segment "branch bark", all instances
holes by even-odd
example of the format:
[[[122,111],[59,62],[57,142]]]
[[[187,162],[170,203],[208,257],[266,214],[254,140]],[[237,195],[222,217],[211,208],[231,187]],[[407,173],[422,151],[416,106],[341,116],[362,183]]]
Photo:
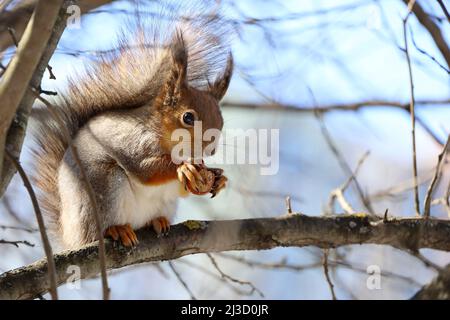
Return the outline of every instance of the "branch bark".
[[[450,220],[404,218],[387,221],[371,219],[365,214],[312,217],[300,214],[290,214],[284,217],[217,221],[189,221],[173,226],[169,236],[157,238],[153,231],[146,229],[137,231],[140,242],[134,249],[124,248],[109,240],[105,242],[107,255],[107,269],[114,269],[141,263],[175,259],[190,254],[216,252],[235,250],[258,250],[294,246],[298,247],[313,246],[328,248],[354,244],[373,244],[388,245],[398,248],[416,251],[421,248],[430,248],[439,250],[450,251]],[[4,273],[0,277],[0,299],[29,299],[48,292],[47,261],[44,259],[27,266]],[[67,273],[68,267],[75,265],[80,267],[82,279],[95,277],[99,272],[98,243],[95,242],[75,251],[68,251],[55,255],[58,285],[65,283],[71,274]]]

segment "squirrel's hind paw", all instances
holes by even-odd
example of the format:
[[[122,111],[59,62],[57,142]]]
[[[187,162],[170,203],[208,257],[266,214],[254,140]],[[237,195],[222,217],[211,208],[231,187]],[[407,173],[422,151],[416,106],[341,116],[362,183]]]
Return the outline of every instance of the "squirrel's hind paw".
[[[129,247],[137,245],[139,241],[138,240],[136,235],[134,231],[131,227],[130,224],[125,224],[127,225],[122,225],[112,226],[106,229],[105,234],[105,236],[110,237],[114,240],[116,241],[120,241],[124,246]]]
[[[168,219],[166,217],[162,216],[151,220],[147,225],[152,227],[158,236],[158,237],[161,235],[167,235],[170,229],[170,223]]]

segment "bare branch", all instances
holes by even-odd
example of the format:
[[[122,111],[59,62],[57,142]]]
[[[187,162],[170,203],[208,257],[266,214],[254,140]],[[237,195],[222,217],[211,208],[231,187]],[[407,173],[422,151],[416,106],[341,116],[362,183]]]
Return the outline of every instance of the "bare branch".
[[[169,266],[175,275],[178,280],[188,293],[190,296],[191,300],[197,300],[195,296],[187,284],[176,269],[171,261],[169,261]]]
[[[439,62],[434,56],[430,54],[426,51],[420,48],[417,44],[414,39],[414,35],[412,30],[410,27],[410,37],[413,44],[416,49],[417,50],[422,54],[426,56],[432,60],[435,63],[448,74],[450,74],[450,70]]]
[[[417,216],[420,216],[420,203],[419,194],[417,162],[416,139],[415,126],[416,122],[415,115],[415,107],[414,86],[411,63],[408,46],[407,33],[407,23],[411,13],[415,5],[415,0],[409,0],[408,3],[408,12],[406,16],[403,20],[403,30],[404,44],[405,48],[404,50],[407,62],[409,79],[410,91],[410,106],[409,110],[411,118],[412,147],[413,178],[414,182],[414,201],[416,213]]]
[[[450,219],[450,180],[447,188],[446,196],[445,194],[444,200],[446,207],[448,211],[448,215]]]
[[[24,231],[29,233],[33,233],[39,231],[39,230],[34,228],[28,227],[16,226],[4,225],[0,225],[0,229],[5,230],[9,229],[10,230],[17,230]]]
[[[382,100],[367,100],[363,101],[339,104],[334,104],[319,106],[293,105],[277,103],[251,103],[227,101],[222,101],[221,106],[226,107],[238,107],[247,109],[266,110],[280,110],[297,112],[302,113],[325,113],[337,111],[357,111],[364,108],[372,108],[389,107],[408,111],[409,107],[409,103],[405,103],[396,101]],[[433,106],[445,105],[442,108],[448,108],[447,104],[450,104],[450,99],[445,99],[441,100],[417,100],[416,105]]]
[[[331,294],[333,300],[337,300],[337,298],[335,294],[334,287],[329,274],[328,265],[328,250],[330,249],[324,249],[323,252],[323,266],[324,274],[330,290]]]
[[[32,105],[35,99],[29,91],[30,87],[40,87],[42,76],[53,53],[66,24],[67,7],[70,1],[54,0],[50,1],[39,1],[35,11],[19,44],[16,55],[12,59],[3,75],[0,87],[0,99],[3,104],[0,110],[0,170],[1,174],[0,187],[0,196],[4,193],[15,171],[14,166],[7,161],[3,161],[3,151],[6,147],[14,157],[19,158]]]
[[[426,285],[414,295],[411,299],[418,300],[450,300],[450,265],[447,265],[438,275],[432,282]]]
[[[447,18],[447,19],[449,22],[450,24],[450,16],[449,12],[445,6],[445,3],[444,5],[443,0],[437,0],[439,5],[440,5],[444,13]]]
[[[140,242],[134,249],[127,249],[109,240],[105,241],[107,255],[106,256],[107,269],[115,269],[138,263],[176,259],[189,254],[217,252],[233,250],[257,250],[291,246],[301,247],[308,246],[316,246],[322,248],[330,248],[353,244],[373,244],[388,245],[402,249],[417,250],[421,248],[429,248],[450,251],[450,220],[406,218],[392,219],[387,222],[380,220],[373,221],[366,215],[310,216],[298,214],[291,214],[285,217],[218,221],[189,221],[172,226],[170,234],[166,237],[157,237],[155,233],[145,228],[137,231]],[[45,275],[47,264],[45,259],[4,274],[0,276],[0,299],[23,299],[32,298],[45,293],[48,287],[48,279]],[[55,256],[58,284],[63,284],[70,275],[66,271],[70,265],[78,265],[81,269],[82,278],[91,278],[99,273],[98,241],[77,250],[64,252]]]
[[[409,113],[410,112],[409,107],[411,104],[385,100],[369,100],[352,103],[334,104],[313,107],[302,105],[294,105],[282,104],[273,102],[269,103],[250,103],[225,101],[220,104],[224,107],[236,107],[248,109],[265,110],[276,110],[303,113],[320,113],[320,114],[338,111],[357,111],[366,108],[379,108],[386,107],[404,110]],[[450,103],[450,99],[446,99],[442,100],[419,100],[415,102],[416,107],[420,105],[423,106],[437,106],[447,108]],[[433,139],[438,144],[441,146],[444,144],[422,119],[416,115],[416,120],[426,131]]]
[[[426,13],[422,7],[418,2],[414,1],[415,3],[411,6],[409,6],[409,11],[413,10],[412,11],[419,21],[428,32],[434,41],[436,45],[440,51],[445,60],[448,67],[450,68],[450,49],[438,25],[431,19],[430,15]],[[408,5],[409,0],[403,0],[404,3]]]
[[[340,152],[337,147],[332,137],[327,128],[323,119],[323,115],[316,113],[316,116],[319,122],[322,133],[330,149],[333,153],[338,161],[341,167],[345,174],[349,176],[350,181],[353,181],[358,195],[361,201],[370,214],[375,216],[376,215],[373,209],[369,198],[365,195],[363,190],[352,170],[346,160]],[[351,207],[345,200],[342,194],[339,194],[339,189],[337,192],[338,199],[343,206],[346,207],[347,213],[354,213],[354,211]]]
[[[218,271],[222,278],[223,278],[237,284],[249,286],[251,288],[250,295],[256,292],[262,297],[264,297],[264,294],[258,288],[254,286],[251,282],[237,279],[223,272],[214,258],[210,253],[207,253],[207,255],[213,265],[217,271]]]
[[[450,134],[447,139],[447,141],[442,151],[438,156],[438,161],[435,172],[428,189],[426,194],[424,208],[424,217],[429,218],[430,214],[432,195],[436,186],[437,185],[441,175],[442,165],[443,165],[443,161],[448,150],[450,145]]]
[[[11,28],[15,30],[17,38],[21,39],[26,26],[32,14],[38,0],[22,0],[10,10],[0,10],[0,53],[13,45],[12,39],[4,32],[9,28]],[[82,14],[94,9],[102,5],[112,2],[114,0],[81,0],[77,2]]]
[[[17,247],[19,247],[19,244],[22,244],[27,246],[34,247],[34,244],[31,243],[25,240],[12,241],[1,239],[0,240],[0,244],[6,244],[13,245]]]
[[[347,180],[339,187],[335,189],[331,192],[329,201],[328,202],[327,213],[334,213],[334,209],[333,211],[335,200],[338,201],[342,209],[348,214],[352,214],[355,212],[351,205],[349,204],[344,195],[345,190],[349,187],[350,183],[355,179],[362,165],[367,158],[370,153],[368,150],[359,160],[355,170]]]
[[[180,259],[178,262],[186,265],[201,272],[204,274],[209,276],[219,281],[223,284],[227,286],[229,288],[234,292],[239,295],[246,296],[250,296],[249,292],[242,290],[239,288],[233,285],[228,281],[215,273],[211,271],[207,268],[201,265],[197,264],[185,259]]]
[[[8,159],[12,162],[22,179],[31,199],[32,203],[35,213],[36,218],[39,228],[42,242],[44,246],[45,255],[46,255],[48,263],[48,272],[47,272],[50,285],[50,293],[54,301],[58,299],[57,291],[56,272],[55,262],[53,259],[53,254],[51,246],[47,235],[43,217],[35,194],[30,182],[25,172],[19,162],[6,150],[5,154]]]

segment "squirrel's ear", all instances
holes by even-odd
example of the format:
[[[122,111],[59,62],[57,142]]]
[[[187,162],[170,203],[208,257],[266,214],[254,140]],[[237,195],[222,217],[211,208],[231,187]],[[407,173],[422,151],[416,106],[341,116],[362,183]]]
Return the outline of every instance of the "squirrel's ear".
[[[219,101],[222,99],[225,94],[227,90],[232,76],[233,70],[233,57],[231,52],[230,51],[227,61],[226,67],[223,73],[215,80],[214,84],[210,87],[209,91],[211,95]]]
[[[187,49],[185,45],[182,33],[178,31],[175,36],[171,43],[170,48],[170,63],[171,67],[169,71],[169,76],[166,81],[165,90],[165,95],[164,104],[172,106],[176,105],[182,89],[187,83],[187,64],[188,56]]]

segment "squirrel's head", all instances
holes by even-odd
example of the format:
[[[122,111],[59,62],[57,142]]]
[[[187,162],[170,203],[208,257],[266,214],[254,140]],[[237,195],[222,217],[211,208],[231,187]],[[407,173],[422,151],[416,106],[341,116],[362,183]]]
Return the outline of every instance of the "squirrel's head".
[[[228,57],[226,66],[223,71],[214,82],[209,84],[207,90],[197,89],[189,85],[187,73],[188,67],[188,54],[180,35],[171,47],[169,56],[170,64],[163,63],[171,68],[165,70],[158,77],[165,77],[161,80],[161,84],[155,103],[155,107],[159,112],[162,130],[161,143],[166,152],[182,154],[186,157],[199,159],[215,153],[219,136],[223,126],[223,120],[219,106],[219,102],[225,94],[229,85],[233,68],[233,61],[231,52]]]

